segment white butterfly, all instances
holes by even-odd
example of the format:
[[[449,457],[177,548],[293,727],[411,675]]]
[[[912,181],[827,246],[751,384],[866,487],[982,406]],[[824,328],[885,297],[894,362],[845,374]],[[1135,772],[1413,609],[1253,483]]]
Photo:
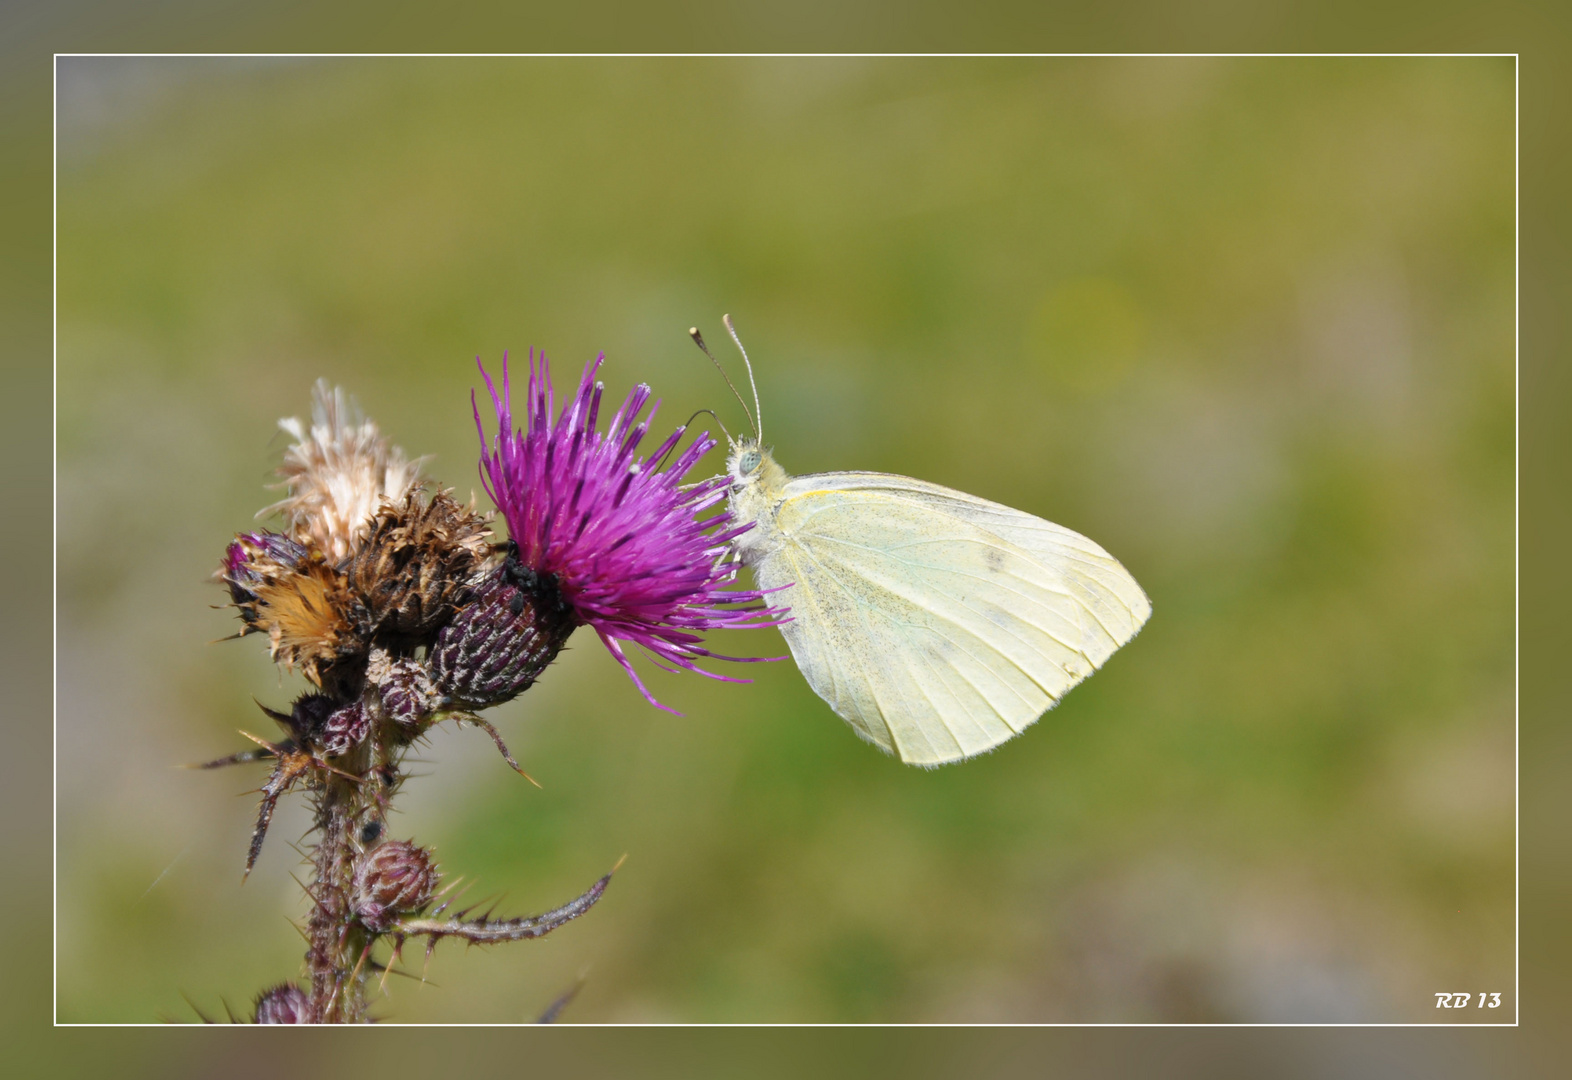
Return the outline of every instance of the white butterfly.
[[[1138,632],[1151,613],[1151,604],[1131,575],[1100,546],[1079,534],[1021,511],[920,480],[883,473],[837,472],[791,477],[774,460],[755,421],[755,436],[732,440],[727,466],[733,522],[754,525],[734,542],[738,557],[753,570],[759,589],[784,589],[771,599],[792,609],[781,630],[806,681],[861,737],[911,764],[930,767],[979,755],[1020,733]]]

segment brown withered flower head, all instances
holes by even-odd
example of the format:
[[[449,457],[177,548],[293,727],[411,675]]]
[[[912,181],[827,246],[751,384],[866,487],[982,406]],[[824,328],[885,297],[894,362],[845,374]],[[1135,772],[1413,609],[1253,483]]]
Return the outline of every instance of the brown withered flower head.
[[[358,608],[355,613],[362,635],[398,652],[424,644],[449,620],[468,597],[474,578],[491,552],[488,521],[440,490],[427,499],[419,488],[408,492],[399,503],[383,502],[344,565],[348,584]]]
[[[290,495],[261,513],[282,513],[284,531],[243,533],[230,544],[220,574],[244,623],[241,633],[266,633],[272,658],[287,670],[299,670],[321,689],[358,693],[364,666],[374,645],[405,655],[425,646],[468,598],[490,555],[489,521],[442,490],[431,492],[418,480],[418,465],[384,439],[373,422],[363,419],[341,391],[319,381],[314,393],[311,427],[294,417],[279,424],[298,440],[287,449],[279,474]]]
[[[388,728],[380,754],[394,754],[451,709],[433,687],[421,655],[433,646],[437,635],[473,597],[492,566],[502,561],[492,553],[488,519],[441,490],[432,491],[416,478],[415,465],[354,410],[341,391],[318,383],[310,429],[296,418],[280,422],[296,438],[279,471],[290,497],[270,508],[284,514],[283,530],[242,533],[230,544],[219,574],[242,621],[241,634],[265,634],[272,658],[285,670],[299,670],[317,689],[300,696],[288,712],[264,709],[286,733],[281,743],[255,739],[279,764],[266,786],[246,867],[253,865],[278,798],[297,783],[319,784],[324,772],[359,762],[380,724]]]
[[[366,645],[353,617],[357,605],[341,569],[327,562],[319,550],[305,547],[281,533],[259,532],[239,535],[228,547],[221,574],[244,624],[241,635],[257,632],[267,634],[271,658],[287,670],[298,669],[317,686],[324,686],[334,665],[360,657]]]

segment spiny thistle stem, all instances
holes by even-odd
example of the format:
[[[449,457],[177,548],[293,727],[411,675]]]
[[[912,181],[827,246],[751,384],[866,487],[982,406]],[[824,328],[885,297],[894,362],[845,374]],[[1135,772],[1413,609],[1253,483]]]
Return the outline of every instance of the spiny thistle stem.
[[[364,976],[355,971],[367,944],[365,931],[355,922],[349,903],[353,861],[352,837],[355,822],[364,811],[364,797],[357,786],[336,776],[328,777],[318,798],[316,825],[320,835],[312,858],[315,874],[312,911],[308,923],[307,965],[311,986],[310,999],[312,1014],[319,1023],[358,1023],[365,1020]]]

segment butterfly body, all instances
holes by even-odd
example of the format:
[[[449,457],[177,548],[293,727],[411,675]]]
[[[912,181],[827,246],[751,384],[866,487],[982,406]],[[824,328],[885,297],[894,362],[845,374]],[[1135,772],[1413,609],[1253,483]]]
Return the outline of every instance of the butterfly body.
[[[860,736],[908,763],[930,767],[987,752],[1025,729],[1139,631],[1151,612],[1150,602],[1128,572],[1103,549],[1083,536],[1026,513],[930,483],[888,473],[840,472],[791,477],[753,437],[734,442],[728,464],[732,520],[753,526],[734,541],[739,558],[752,569],[760,589],[779,589],[771,601],[791,607],[791,618],[781,629],[799,668],[811,686]]]

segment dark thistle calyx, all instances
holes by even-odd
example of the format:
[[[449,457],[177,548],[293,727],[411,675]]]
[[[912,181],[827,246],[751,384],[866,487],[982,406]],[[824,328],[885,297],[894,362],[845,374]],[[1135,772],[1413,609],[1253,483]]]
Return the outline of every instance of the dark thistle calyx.
[[[529,688],[558,653],[577,624],[575,613],[563,596],[554,575],[540,573],[519,563],[516,549],[510,544],[508,558],[476,588],[473,598],[438,635],[430,657],[430,674],[436,690],[448,703],[475,709],[504,702]]]
[[[541,610],[571,619],[571,607],[562,596],[558,574],[550,572],[540,572],[521,563],[517,543],[511,540],[506,543],[506,558],[501,568],[501,578],[517,590],[510,602],[510,609],[514,615],[520,615],[528,597]]]
[[[262,706],[263,711],[274,720],[290,735],[292,743],[296,746],[306,746],[314,740],[334,711],[339,707],[332,697],[322,693],[308,692],[300,696],[294,701],[288,715]]]

